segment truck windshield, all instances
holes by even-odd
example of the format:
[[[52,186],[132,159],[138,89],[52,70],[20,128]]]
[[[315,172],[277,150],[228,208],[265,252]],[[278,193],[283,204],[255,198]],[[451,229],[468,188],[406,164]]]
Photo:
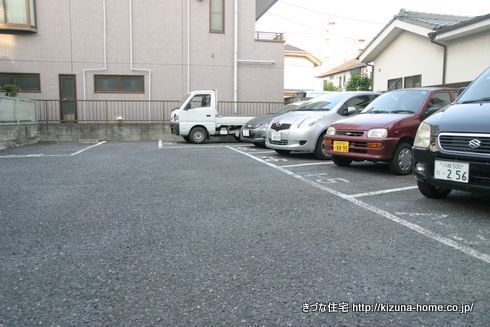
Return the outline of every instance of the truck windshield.
[[[380,96],[365,108],[361,113],[363,114],[368,113],[375,114],[380,113],[403,114],[415,114],[419,111],[429,92],[425,90],[400,90],[398,91],[391,91]]]
[[[312,101],[306,103],[302,106],[294,111],[328,111],[334,108],[338,104],[346,99],[350,95],[343,93],[337,94],[331,94],[323,96],[316,98]]]
[[[456,102],[459,103],[469,103],[490,102],[490,67],[480,75],[480,76],[476,78],[460,96]]]

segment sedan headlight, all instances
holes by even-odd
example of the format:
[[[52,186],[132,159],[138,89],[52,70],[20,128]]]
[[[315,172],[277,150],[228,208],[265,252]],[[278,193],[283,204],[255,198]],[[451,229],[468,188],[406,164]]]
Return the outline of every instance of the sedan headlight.
[[[374,138],[383,138],[387,137],[388,133],[387,129],[372,129],[368,131],[367,136],[367,137]]]
[[[320,120],[319,118],[306,118],[298,124],[298,128],[306,127],[310,127],[314,125],[314,124]]]
[[[429,124],[425,123],[421,123],[419,126],[414,142],[414,146],[417,147],[423,148],[427,148],[430,146],[431,136],[431,127]]]
[[[335,127],[329,127],[326,132],[326,135],[329,136],[334,136],[336,132],[336,131]]]

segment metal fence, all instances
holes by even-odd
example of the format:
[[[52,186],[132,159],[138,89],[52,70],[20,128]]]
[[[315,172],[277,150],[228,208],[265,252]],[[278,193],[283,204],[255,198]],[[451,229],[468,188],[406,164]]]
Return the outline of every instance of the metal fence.
[[[0,96],[0,125],[9,125],[30,124],[34,124],[37,122],[36,117],[36,102],[31,100]]]
[[[71,121],[91,123],[109,123],[113,122],[132,123],[142,123],[146,122],[153,123],[166,122],[170,121],[170,115],[171,111],[178,107],[181,101],[171,100],[153,100],[149,101],[127,100],[76,100],[72,101],[48,100],[37,100],[37,113],[38,121],[46,123],[63,122]],[[223,101],[218,103],[218,114],[226,116],[230,115],[253,116],[261,116],[272,112],[284,106],[284,102],[243,102]],[[60,114],[65,106],[71,110],[76,110],[77,115],[65,115]],[[66,117],[75,118],[75,119],[67,119]]]

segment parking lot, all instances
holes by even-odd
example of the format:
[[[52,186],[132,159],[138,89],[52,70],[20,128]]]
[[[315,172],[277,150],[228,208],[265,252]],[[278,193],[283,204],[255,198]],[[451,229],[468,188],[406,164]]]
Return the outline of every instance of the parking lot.
[[[489,306],[490,222],[488,198],[454,191],[446,200],[429,200],[418,192],[414,176],[393,176],[386,166],[369,163],[355,163],[344,169],[306,154],[277,155],[274,151],[243,143],[214,143],[196,146],[182,143],[166,143],[160,149],[155,142],[129,143],[100,142],[92,145],[72,143],[28,146],[0,151],[1,182],[0,201],[0,326],[44,324],[53,325],[351,325],[488,325],[490,321]]]

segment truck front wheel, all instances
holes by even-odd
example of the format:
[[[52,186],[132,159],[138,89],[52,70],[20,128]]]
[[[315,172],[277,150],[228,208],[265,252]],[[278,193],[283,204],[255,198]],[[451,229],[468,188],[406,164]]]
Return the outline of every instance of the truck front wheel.
[[[190,131],[189,136],[190,142],[196,144],[204,144],[207,138],[207,132],[205,128],[201,127],[197,126],[199,127],[195,127]]]

